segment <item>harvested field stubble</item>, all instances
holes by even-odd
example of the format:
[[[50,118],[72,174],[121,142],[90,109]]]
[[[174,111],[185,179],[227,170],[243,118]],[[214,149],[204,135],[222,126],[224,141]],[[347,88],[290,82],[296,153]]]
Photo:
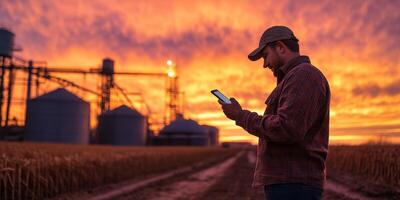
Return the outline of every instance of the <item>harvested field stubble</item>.
[[[363,180],[387,185],[400,188],[400,145],[392,145],[388,144],[386,145],[378,145],[342,146],[330,146],[327,163],[327,172],[337,172],[353,176],[358,176],[363,178]]]
[[[85,190],[99,186],[124,180],[143,177],[150,174],[160,173],[199,162],[212,159],[221,159],[234,154],[237,150],[232,150],[219,148],[189,147],[122,147],[75,145],[53,144],[27,143],[0,142],[0,199],[41,199],[49,197],[53,197],[60,194]]]

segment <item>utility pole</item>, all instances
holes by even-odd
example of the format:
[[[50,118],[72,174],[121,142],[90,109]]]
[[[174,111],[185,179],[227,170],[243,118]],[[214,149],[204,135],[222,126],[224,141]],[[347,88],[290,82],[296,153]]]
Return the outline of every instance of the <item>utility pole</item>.
[[[2,57],[1,73],[0,78],[0,127],[2,127],[3,115],[2,109],[3,103],[3,97],[4,85],[5,69],[5,57]]]
[[[28,63],[28,73],[27,86],[27,90],[26,103],[27,103],[29,99],[30,101],[31,96],[31,92],[32,78],[33,65],[33,61],[31,59]]]

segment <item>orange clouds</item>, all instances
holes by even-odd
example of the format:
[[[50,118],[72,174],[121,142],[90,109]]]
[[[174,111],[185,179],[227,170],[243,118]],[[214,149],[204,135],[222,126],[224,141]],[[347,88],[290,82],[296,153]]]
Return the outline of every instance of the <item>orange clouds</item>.
[[[260,0],[248,1],[137,1],[50,1],[21,0],[19,1],[0,1],[0,24],[10,28],[16,33],[16,43],[25,50],[16,54],[22,57],[48,61],[48,66],[99,66],[102,58],[110,57],[116,60],[116,71],[161,71],[166,70],[165,60],[170,59],[176,61],[180,79],[180,87],[186,94],[186,115],[205,123],[219,125],[222,129],[222,137],[226,139],[237,139],[241,133],[243,139],[257,141],[242,131],[223,116],[215,99],[208,91],[217,87],[226,94],[237,98],[247,108],[262,113],[265,99],[275,85],[275,80],[270,71],[261,68],[261,62],[249,62],[246,55],[257,46],[259,37],[267,26],[281,24],[290,26],[300,40],[301,52],[310,56],[312,63],[322,70],[330,82],[332,92],[331,119],[332,135],[341,140],[352,140],[350,136],[359,133],[366,138],[370,139],[368,128],[342,131],[338,131],[337,127],[357,127],[367,125],[392,124],[400,124],[400,97],[398,83],[400,79],[400,45],[400,15],[397,9],[400,5],[400,1],[309,1],[304,0],[264,1]],[[141,92],[155,112],[163,113],[163,81],[143,78],[131,79],[117,77],[118,81],[130,91]]]

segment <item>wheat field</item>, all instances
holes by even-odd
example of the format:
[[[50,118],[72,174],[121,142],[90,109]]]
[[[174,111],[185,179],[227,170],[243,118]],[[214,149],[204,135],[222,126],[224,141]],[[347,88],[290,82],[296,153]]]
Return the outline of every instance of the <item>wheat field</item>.
[[[237,151],[219,148],[185,147],[125,147],[72,145],[54,144],[26,143],[0,142],[0,199],[40,199],[52,197],[65,193],[74,192],[112,183],[134,178],[139,178],[151,174],[164,172],[206,160],[227,157],[235,153]]]
[[[130,179],[145,177],[146,175],[166,172],[177,168],[212,159],[222,159],[233,155],[239,151],[234,149],[194,147],[126,147],[74,145],[31,143],[0,142],[0,199],[37,199],[50,198],[62,194],[80,191]],[[327,163],[327,173],[334,171],[350,175],[361,177],[367,181],[400,187],[400,145],[362,145],[358,146],[330,146]]]
[[[378,144],[374,145],[370,145],[348,146],[344,145],[340,146],[330,146],[327,163],[327,172],[333,171],[340,172],[348,175],[357,176],[362,179],[371,182],[388,185],[396,187],[400,187],[400,145],[388,144]]]

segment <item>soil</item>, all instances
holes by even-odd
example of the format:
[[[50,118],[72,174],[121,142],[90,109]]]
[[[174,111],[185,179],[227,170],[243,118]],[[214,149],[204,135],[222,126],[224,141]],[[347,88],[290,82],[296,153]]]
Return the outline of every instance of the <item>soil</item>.
[[[140,200],[144,199],[181,200],[201,200],[205,199],[220,200],[257,200],[265,199],[262,188],[256,189],[251,187],[256,158],[254,149],[246,149],[231,158],[193,167],[181,173],[174,173],[173,176],[164,176],[167,178],[161,178],[157,181],[153,181],[143,182],[147,180],[133,181],[129,182],[130,185],[137,185],[137,187],[130,187],[134,189],[124,191],[119,195],[110,197],[102,198],[102,194],[117,192],[127,187],[122,184],[111,187],[101,187],[104,189],[96,190],[96,196],[85,195],[79,196],[71,196],[71,198],[60,198],[63,199],[93,199],[136,199]],[[371,183],[367,183],[358,177],[352,177],[332,172],[329,172],[322,199],[325,200],[355,200],[359,199],[363,200],[378,199],[400,199],[400,193],[397,188],[388,187]],[[162,176],[157,174],[156,178]]]

